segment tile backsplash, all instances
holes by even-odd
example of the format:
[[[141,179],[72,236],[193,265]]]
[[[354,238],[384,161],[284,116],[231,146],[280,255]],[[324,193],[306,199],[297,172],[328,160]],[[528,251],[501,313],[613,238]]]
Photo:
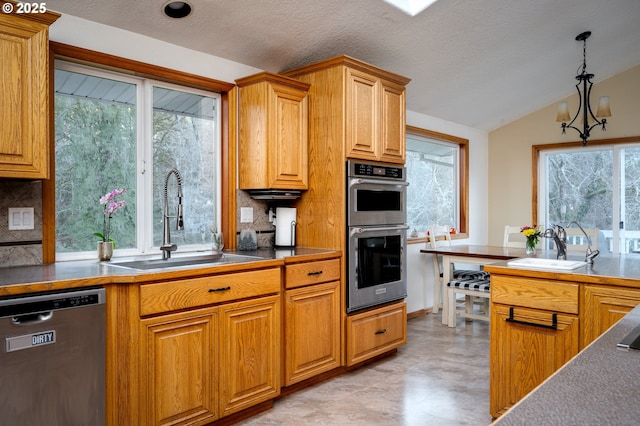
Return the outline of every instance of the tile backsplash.
[[[33,265],[42,263],[42,181],[4,180],[0,179],[0,267],[5,266]],[[21,208],[29,207],[34,208],[34,230],[9,230],[8,208]]]

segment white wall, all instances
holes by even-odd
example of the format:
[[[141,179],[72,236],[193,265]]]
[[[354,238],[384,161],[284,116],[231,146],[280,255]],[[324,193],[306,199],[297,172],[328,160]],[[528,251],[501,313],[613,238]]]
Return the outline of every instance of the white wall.
[[[407,110],[407,124],[413,126],[464,138],[469,140],[469,239],[454,240],[453,244],[486,244],[488,240],[487,226],[488,222],[488,133],[472,128]],[[433,299],[435,278],[432,256],[420,253],[420,249],[425,248],[425,244],[408,244],[407,257],[407,309],[409,313],[432,308],[434,303]]]
[[[231,83],[238,78],[254,74],[262,70],[225,59],[185,48],[141,35],[90,21],[64,14],[50,28],[50,40],[147,63]]]
[[[69,15],[64,15],[50,27],[50,39],[54,41],[114,55],[126,58],[232,83],[235,79],[256,73],[262,70],[221,58],[181,47],[134,33],[96,23]],[[457,240],[456,243],[471,243],[482,244],[487,242],[488,205],[487,204],[488,133],[425,115],[407,111],[407,124],[468,139],[470,152],[469,223],[469,238],[465,240]],[[423,244],[411,244],[408,249],[408,313],[433,307],[434,274],[431,256],[418,253]]]

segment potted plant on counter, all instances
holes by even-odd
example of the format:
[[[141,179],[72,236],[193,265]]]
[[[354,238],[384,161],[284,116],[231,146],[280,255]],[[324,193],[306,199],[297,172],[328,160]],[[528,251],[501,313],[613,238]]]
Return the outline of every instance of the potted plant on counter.
[[[105,205],[103,212],[103,233],[97,232],[92,235],[99,237],[97,248],[99,260],[104,261],[110,260],[113,254],[113,251],[116,245],[115,240],[111,238],[111,221],[113,214],[125,206],[125,200],[116,200],[116,198],[126,192],[126,188],[115,189],[99,199],[100,205]]]

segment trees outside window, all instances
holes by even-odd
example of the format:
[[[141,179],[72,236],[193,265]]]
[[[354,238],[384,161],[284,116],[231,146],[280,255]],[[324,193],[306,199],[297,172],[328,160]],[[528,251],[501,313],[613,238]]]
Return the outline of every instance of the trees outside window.
[[[538,173],[539,177],[538,222],[547,227],[557,225],[566,226],[575,220],[584,228],[595,228],[599,229],[598,247],[602,252],[621,253],[640,252],[640,144],[622,144],[608,143],[582,147],[544,149],[544,145],[539,146]]]
[[[421,233],[425,233],[430,225],[444,225],[455,228],[457,232],[466,233],[467,229],[466,215],[467,161],[467,140],[408,126],[407,131],[407,149],[406,158],[407,180],[409,184],[407,191],[407,220],[410,231],[415,229]]]
[[[212,237],[211,228],[219,228],[220,137],[219,94],[192,89],[66,63],[57,62],[55,73],[56,243],[57,258],[61,260],[93,256],[96,248],[94,233],[102,230],[103,213],[98,198],[116,188],[126,188],[126,206],[111,222],[111,233],[117,244],[116,254],[145,253],[160,246],[162,238],[162,215],[165,177],[167,170],[177,168],[183,176],[185,231],[172,231],[172,239],[184,250],[207,247]],[[177,190],[173,178],[168,189],[170,213],[174,215]]]

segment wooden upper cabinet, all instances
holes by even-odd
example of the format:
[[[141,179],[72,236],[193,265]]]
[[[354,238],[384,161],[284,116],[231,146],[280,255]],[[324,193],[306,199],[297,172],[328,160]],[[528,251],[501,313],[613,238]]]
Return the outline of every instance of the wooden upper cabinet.
[[[310,96],[316,98],[310,102],[322,109],[312,111],[313,120],[321,116],[330,121],[311,122],[311,128],[316,142],[330,145],[332,150],[343,147],[334,146],[334,142],[343,143],[344,157],[340,160],[351,159],[398,164],[405,164],[406,87],[410,79],[381,69],[348,56],[344,55],[285,72],[283,75],[311,83]],[[315,147],[321,153],[321,147]],[[339,137],[336,131],[340,131]]]
[[[239,189],[281,189],[304,190],[308,189],[308,94],[309,84],[266,72],[236,80],[239,90]]]
[[[346,148],[347,158],[403,164],[405,163],[406,144],[405,139],[405,112],[406,106],[405,89],[403,85],[384,80],[360,71],[347,68],[346,73],[347,84],[346,109]]]
[[[2,124],[0,128],[0,178],[45,179],[49,177],[49,122],[50,116],[48,27],[61,15],[51,12],[16,15],[15,12],[11,14],[0,13],[0,81],[0,111],[2,111]]]

